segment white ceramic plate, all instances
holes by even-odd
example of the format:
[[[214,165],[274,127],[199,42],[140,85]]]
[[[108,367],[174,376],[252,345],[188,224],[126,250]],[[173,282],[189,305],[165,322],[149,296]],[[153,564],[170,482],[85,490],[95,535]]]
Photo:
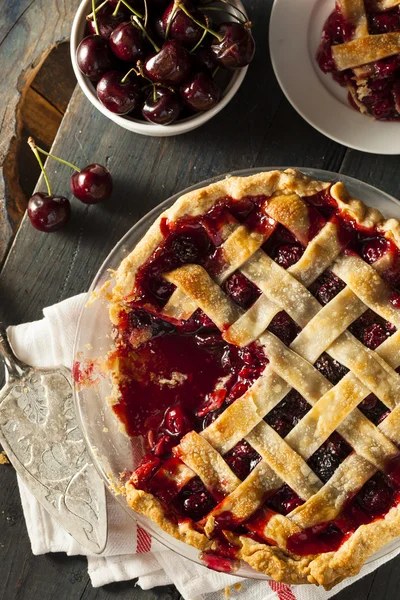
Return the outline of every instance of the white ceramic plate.
[[[358,112],[349,105],[347,98],[347,91],[334,81],[330,74],[324,74],[318,67],[315,58],[324,22],[334,7],[334,0],[275,0],[272,10],[269,33],[270,53],[275,74],[284,93],[291,104],[304,119],[319,131],[336,142],[357,150],[379,154],[400,154],[400,122],[380,122]]]

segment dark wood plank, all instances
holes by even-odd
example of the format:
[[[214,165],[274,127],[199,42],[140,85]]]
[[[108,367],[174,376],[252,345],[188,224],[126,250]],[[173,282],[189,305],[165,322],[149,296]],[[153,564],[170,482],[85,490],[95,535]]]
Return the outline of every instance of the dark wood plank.
[[[19,106],[24,95],[49,52],[69,35],[73,17],[80,0],[61,0],[55,4],[46,0],[17,0],[10,2],[3,0],[0,6],[2,16],[0,26],[0,53],[2,101],[0,105],[0,265],[4,259],[7,248],[20,221],[20,215],[24,210],[26,201],[18,182],[16,162],[21,124]]]
[[[64,554],[52,554],[36,557],[32,555],[31,547],[28,539],[14,471],[11,465],[1,465],[0,470],[1,507],[0,519],[0,600],[15,600],[19,599],[42,600],[68,600],[80,598],[89,580],[87,573],[87,562],[85,557],[70,557],[67,561]]]
[[[69,41],[60,44],[52,50],[44,64],[39,70],[32,83],[32,88],[45,99],[62,114],[66,111],[71,96],[74,90],[76,84],[76,80],[70,59],[70,46]]]

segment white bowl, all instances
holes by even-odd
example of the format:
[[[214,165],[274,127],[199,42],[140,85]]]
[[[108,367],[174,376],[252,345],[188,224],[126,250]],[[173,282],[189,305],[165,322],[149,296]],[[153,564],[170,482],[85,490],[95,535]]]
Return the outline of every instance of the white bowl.
[[[91,11],[91,0],[83,0],[80,5],[75,16],[72,27],[70,44],[72,65],[79,85],[90,102],[103,114],[111,120],[127,130],[143,135],[163,137],[183,134],[201,126],[221,111],[235,95],[244,79],[248,66],[232,72],[232,78],[223,92],[222,97],[216,106],[209,110],[181,120],[167,126],[159,125],[125,116],[118,115],[108,110],[97,98],[95,85],[80,72],[76,59],[76,51],[79,44],[85,35],[86,17]],[[246,14],[241,0],[231,0],[235,6]]]

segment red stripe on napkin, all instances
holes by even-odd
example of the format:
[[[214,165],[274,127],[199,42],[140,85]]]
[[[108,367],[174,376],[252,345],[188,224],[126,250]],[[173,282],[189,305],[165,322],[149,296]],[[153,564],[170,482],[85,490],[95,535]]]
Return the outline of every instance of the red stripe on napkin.
[[[136,552],[139,553],[145,553],[150,551],[151,549],[151,543],[152,539],[150,535],[138,525],[137,526],[137,541]]]
[[[272,590],[276,592],[278,596],[279,600],[296,600],[295,596],[288,585],[272,581],[268,582]]]

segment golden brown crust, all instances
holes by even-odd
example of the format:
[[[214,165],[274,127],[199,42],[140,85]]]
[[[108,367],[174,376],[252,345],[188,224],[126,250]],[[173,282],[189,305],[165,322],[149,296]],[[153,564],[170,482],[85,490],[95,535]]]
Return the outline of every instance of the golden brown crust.
[[[291,221],[295,213],[298,239],[307,244],[308,215],[301,200],[301,196],[309,196],[331,186],[330,192],[341,210],[363,227],[376,227],[380,233],[400,247],[400,225],[396,219],[385,220],[379,211],[350,196],[343,184],[315,181],[292,169],[285,171],[274,171],[243,178],[231,177],[185,195],[157,219],[141,242],[121,264],[116,275],[116,281],[110,306],[110,316],[113,323],[118,323],[118,315],[125,302],[133,297],[135,273],[164,239],[159,226],[163,218],[174,220],[184,215],[204,214],[220,197],[230,196],[236,200],[248,195],[264,195],[272,198],[267,204],[268,214],[282,223]],[[291,584],[313,583],[329,589],[347,577],[358,573],[366,559],[386,543],[400,535],[400,507],[394,507],[384,518],[360,527],[336,551],[314,556],[297,557],[276,546],[257,543],[248,536],[232,536],[239,548],[238,556],[254,568],[279,581]],[[334,519],[348,498],[348,491],[361,487],[366,480],[374,474],[381,458],[367,455],[372,444],[363,449],[360,445],[337,470],[327,484],[320,489],[321,481],[311,481],[315,489],[299,495],[309,499],[289,515],[290,519],[280,515],[270,520],[271,539],[282,540],[282,548],[290,533],[319,522],[325,509],[327,520]],[[222,329],[224,325],[241,320],[241,313],[219,293],[219,286],[211,280],[202,267],[191,265],[176,270],[165,277],[179,285],[179,291],[187,289],[191,299],[195,299],[194,307],[210,304],[217,307],[215,316],[209,308],[214,321]],[[146,516],[170,535],[200,550],[213,550],[215,542],[199,531],[190,520],[177,523],[152,494],[136,489],[129,481],[126,486],[127,501],[133,510]],[[334,259],[341,248],[329,224],[309,246],[301,260],[288,270],[287,278],[295,277],[296,282],[288,282],[288,306],[284,308],[290,313],[290,286],[298,282],[307,288],[313,280],[305,262],[317,263],[322,260],[320,272],[326,269],[324,251],[328,251]],[[263,382],[261,378],[256,385],[229,407],[231,416],[238,409],[242,410],[242,420],[252,431],[265,412],[262,403],[268,394],[262,393],[262,401],[257,395],[257,386],[263,391]],[[216,450],[225,452],[237,442],[226,445],[226,433],[230,428],[240,429],[233,419],[224,414],[202,433],[202,445],[211,444]],[[384,433],[388,439],[380,447],[385,451],[382,460],[391,455],[393,445],[389,440],[396,442],[400,434],[400,409],[395,408],[390,417],[371,433],[371,440],[375,441]],[[269,341],[272,367],[291,385],[290,374],[284,358],[292,352],[272,337]],[[346,266],[353,258],[334,263],[348,286],[331,308],[343,300],[347,306],[352,301],[355,316],[363,309],[357,296],[352,297],[352,276],[346,282]],[[376,272],[376,287],[369,281],[368,286],[358,283],[363,302],[379,313],[389,308],[379,305],[382,293],[375,298],[373,291],[383,284]],[[387,340],[375,357],[376,361],[381,355],[393,369],[400,363],[399,348],[395,334],[391,341]],[[314,313],[318,329],[322,328],[324,315],[315,299],[304,297],[304,310],[311,310],[310,314],[304,313],[303,323],[311,323]],[[270,432],[261,430],[265,435],[258,450],[265,462],[260,463],[259,470],[266,473],[273,463],[266,450]],[[281,383],[275,372],[270,372],[266,381],[276,395],[275,403],[285,392],[285,383]],[[355,363],[356,356],[349,353],[350,343],[346,338],[336,345],[336,351]],[[258,263],[247,261],[245,276],[258,278]],[[329,388],[315,391],[316,397],[310,404],[317,406],[323,396],[331,393]],[[381,391],[383,400],[392,408],[393,398],[383,385]],[[262,499],[262,488],[255,488],[251,510]],[[231,475],[232,499],[235,493],[240,498],[240,485]],[[298,457],[306,453],[300,450],[305,444],[302,435],[298,435]],[[213,528],[213,517],[209,517],[205,533],[211,536]],[[264,295],[260,299],[264,310],[270,308]],[[269,294],[273,293],[272,282],[264,281]],[[260,274],[275,269],[274,263],[267,269],[260,268]],[[272,469],[273,477],[283,476],[279,469]],[[263,240],[254,240],[254,249],[259,248]],[[318,423],[322,441],[326,436],[320,426],[323,419]],[[314,362],[313,358],[304,356],[302,363]],[[114,379],[118,377],[118,365],[114,365]],[[299,364],[299,373],[304,373],[305,365]],[[247,436],[240,430],[237,435],[242,439]],[[301,459],[301,471],[305,470],[306,463]],[[395,312],[390,320],[397,325]],[[376,373],[383,369],[376,362]],[[269,427],[261,420],[261,429]],[[300,389],[301,393],[307,398],[307,391]],[[309,412],[309,418],[319,411]],[[255,469],[252,473],[255,479],[258,474]],[[387,377],[397,375],[388,371]],[[360,399],[365,389],[360,388]],[[259,288],[266,293],[258,280]],[[321,350],[313,349],[318,356]],[[365,417],[357,416],[360,422]],[[247,507],[243,504],[243,515]],[[299,311],[298,305],[292,309]]]

